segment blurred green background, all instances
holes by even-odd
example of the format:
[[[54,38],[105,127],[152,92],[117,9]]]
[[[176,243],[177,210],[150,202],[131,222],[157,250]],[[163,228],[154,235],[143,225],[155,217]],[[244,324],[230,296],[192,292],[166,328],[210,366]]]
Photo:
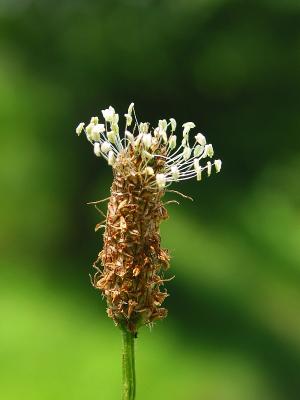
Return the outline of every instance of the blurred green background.
[[[105,0],[101,1],[65,0],[0,0],[0,107],[1,249],[0,292],[1,318],[0,341],[0,397],[5,400],[120,399],[120,333],[106,316],[104,302],[90,284],[91,265],[102,245],[101,233],[93,233],[99,214],[85,203],[108,196],[112,172],[104,162],[93,156],[89,143],[75,135],[75,127],[111,104],[122,115],[133,100],[140,119],[154,124],[160,118],[175,117],[179,124],[192,120],[214,145],[217,157],[223,160],[223,172],[200,183],[194,181],[172,187],[194,197],[194,202],[179,198],[181,206],[169,205],[170,219],[162,225],[163,245],[171,250],[174,279],[168,285],[168,317],[152,329],[142,328],[137,343],[137,399],[194,400],[286,400],[300,399],[300,186],[300,112],[300,2],[296,0],[231,1],[227,0]]]

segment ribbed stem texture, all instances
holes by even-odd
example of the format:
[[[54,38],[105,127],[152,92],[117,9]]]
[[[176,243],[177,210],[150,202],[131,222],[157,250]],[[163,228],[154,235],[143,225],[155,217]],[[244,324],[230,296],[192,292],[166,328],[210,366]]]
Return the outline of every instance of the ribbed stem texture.
[[[136,385],[135,374],[135,368],[134,345],[134,334],[130,332],[124,328],[122,331],[123,348],[122,359],[123,381],[122,396],[122,400],[134,400],[135,398]]]

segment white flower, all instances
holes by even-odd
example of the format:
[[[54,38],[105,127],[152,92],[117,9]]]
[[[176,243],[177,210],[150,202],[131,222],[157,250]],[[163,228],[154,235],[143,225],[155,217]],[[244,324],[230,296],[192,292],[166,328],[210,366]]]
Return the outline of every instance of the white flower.
[[[110,108],[103,110],[102,109],[102,114],[105,120],[105,121],[110,122],[112,122],[114,114],[115,114],[115,111],[113,107],[111,106],[108,107]]]
[[[99,142],[95,142],[94,145],[94,154],[98,157],[102,156],[101,155],[100,143]]]
[[[195,137],[196,141],[202,146],[204,146],[206,143],[206,139],[204,135],[200,133],[198,133]]]
[[[109,151],[108,156],[108,164],[112,166],[114,165],[115,161],[115,157],[113,151],[111,151],[113,150]]]
[[[196,126],[193,122],[187,122],[183,124],[182,127],[184,128],[183,133],[184,138],[187,134],[188,136],[189,131]]]
[[[82,122],[76,127],[76,132],[78,136],[79,136],[84,128],[85,124],[86,123]]]
[[[108,142],[106,141],[101,144],[101,149],[102,153],[107,154],[111,149],[111,144]]]
[[[223,162],[219,159],[217,159],[216,161],[215,159],[214,165],[217,173],[219,173],[221,169],[222,163]]]
[[[180,175],[180,174],[179,170],[177,166],[173,165],[171,168],[172,178],[176,181],[177,181]]]
[[[160,173],[156,175],[156,181],[159,188],[159,189],[163,189],[165,187],[166,181],[166,176],[163,174]]]

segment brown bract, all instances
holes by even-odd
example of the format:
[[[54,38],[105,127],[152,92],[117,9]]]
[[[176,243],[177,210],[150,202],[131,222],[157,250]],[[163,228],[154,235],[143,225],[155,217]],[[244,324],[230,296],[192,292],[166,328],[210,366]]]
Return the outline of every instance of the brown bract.
[[[111,189],[111,195],[108,206],[104,239],[104,246],[94,265],[97,270],[93,282],[95,287],[101,290],[107,301],[107,312],[117,325],[124,325],[132,332],[136,332],[140,325],[149,324],[167,315],[167,310],[161,307],[164,300],[168,295],[165,289],[160,290],[164,283],[163,273],[169,266],[169,256],[167,250],[161,248],[161,240],[159,232],[159,224],[168,217],[167,211],[163,205],[162,200],[164,190],[159,190],[155,182],[155,176],[148,175],[144,167],[145,161],[131,150],[119,154],[113,169],[114,173],[114,179]],[[159,172],[164,162],[159,157],[151,162],[151,166],[155,172]]]

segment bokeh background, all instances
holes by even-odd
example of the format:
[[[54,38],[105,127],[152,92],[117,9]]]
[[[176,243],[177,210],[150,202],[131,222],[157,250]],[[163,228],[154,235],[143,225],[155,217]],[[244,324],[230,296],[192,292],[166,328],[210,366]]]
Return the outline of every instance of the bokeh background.
[[[140,119],[154,123],[160,118],[175,117],[179,124],[192,120],[214,145],[217,157],[223,160],[223,172],[199,183],[193,181],[173,187],[195,198],[193,202],[179,198],[181,206],[169,205],[170,219],[162,225],[163,245],[171,250],[173,281],[168,284],[168,318],[150,329],[142,328],[137,343],[138,399],[193,400],[289,400],[300,398],[300,186],[300,109],[300,4],[298,0],[231,1],[227,0],[100,0],[94,1],[72,0],[0,0],[0,107],[1,249],[0,292],[1,317],[0,342],[0,394],[4,400],[119,399],[121,386],[120,333],[106,316],[104,302],[90,284],[91,265],[102,245],[102,234],[93,230],[100,217],[87,202],[108,196],[112,173],[103,160],[94,157],[87,141],[75,135],[75,127],[111,104],[122,115],[133,100]]]

